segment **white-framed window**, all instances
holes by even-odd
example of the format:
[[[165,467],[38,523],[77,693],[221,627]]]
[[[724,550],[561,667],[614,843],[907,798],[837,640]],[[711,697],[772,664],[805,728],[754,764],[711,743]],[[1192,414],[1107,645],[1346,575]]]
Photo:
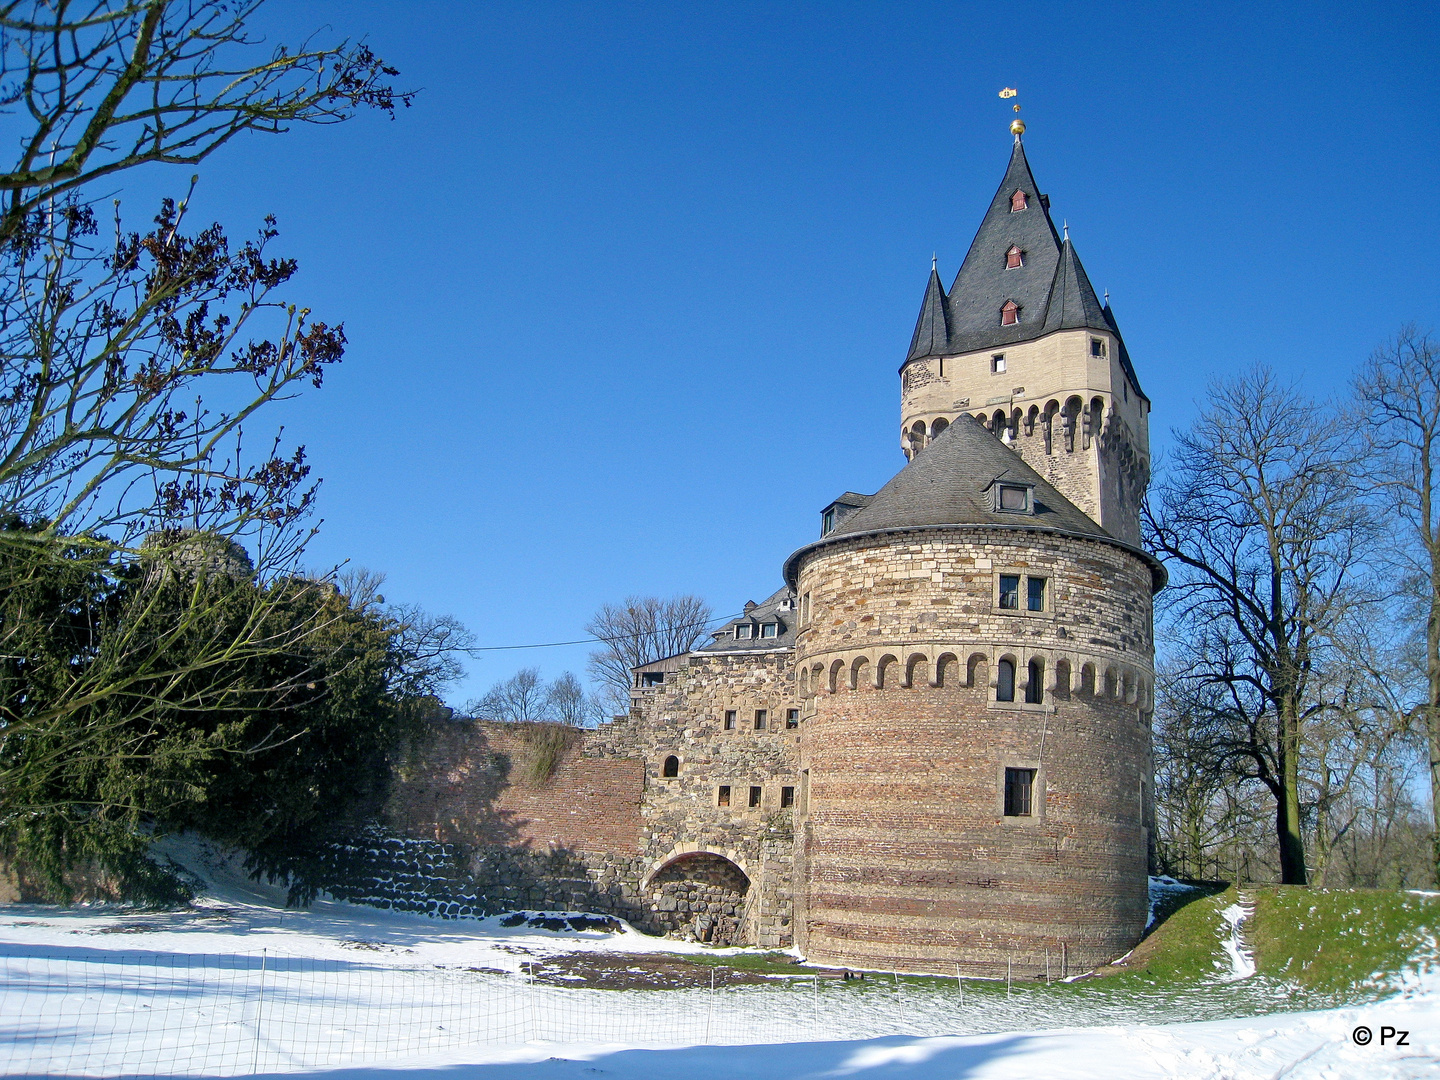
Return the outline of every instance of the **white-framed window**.
[[[778,623],[762,623],[760,629],[762,638],[773,638],[778,636]]]

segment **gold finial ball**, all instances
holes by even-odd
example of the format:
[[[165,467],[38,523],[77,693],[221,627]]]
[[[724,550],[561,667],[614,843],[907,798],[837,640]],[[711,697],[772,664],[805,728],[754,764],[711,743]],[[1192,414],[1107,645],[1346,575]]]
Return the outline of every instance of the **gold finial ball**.
[[[1017,117],[1010,125],[1010,131],[1017,136],[1021,135],[1025,131],[1026,127],[1023,121]]]

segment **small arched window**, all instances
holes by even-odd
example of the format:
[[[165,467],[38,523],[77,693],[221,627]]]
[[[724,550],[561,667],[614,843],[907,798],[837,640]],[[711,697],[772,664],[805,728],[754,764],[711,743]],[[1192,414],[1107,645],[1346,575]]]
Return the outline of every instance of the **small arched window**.
[[[1043,664],[1038,658],[1031,660],[1028,666],[1028,681],[1026,687],[1025,701],[1030,704],[1043,704]]]
[[[1027,209],[1028,203],[1028,197],[1023,190],[1018,189],[1011,195],[1011,212],[1018,212]]]
[[[1006,253],[1006,269],[1020,268],[1023,264],[1024,254],[1022,250],[1016,246],[1012,245]]]
[[[1001,311],[1001,321],[1002,325],[1014,325],[1018,323],[1019,319],[1019,306],[1012,300],[1006,302]]]
[[[665,759],[662,769],[662,777],[667,778],[673,778],[678,777],[679,767],[679,762],[678,757],[671,755]]]
[[[1015,687],[1015,670],[1014,663],[1008,659],[1003,659],[997,665],[997,685],[996,700],[1003,702],[1013,702]]]

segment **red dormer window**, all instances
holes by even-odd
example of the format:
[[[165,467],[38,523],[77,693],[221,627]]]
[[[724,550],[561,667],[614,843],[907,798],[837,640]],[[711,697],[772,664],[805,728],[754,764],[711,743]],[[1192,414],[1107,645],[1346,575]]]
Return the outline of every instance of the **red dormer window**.
[[[1006,269],[1012,269],[1023,266],[1024,253],[1018,247],[1012,245],[1006,253]]]
[[[1001,323],[1006,326],[1018,324],[1019,318],[1019,306],[1012,300],[1006,302],[1001,311]]]
[[[1028,205],[1028,197],[1023,190],[1018,189],[1012,194],[1011,201],[1011,213],[1025,210]]]

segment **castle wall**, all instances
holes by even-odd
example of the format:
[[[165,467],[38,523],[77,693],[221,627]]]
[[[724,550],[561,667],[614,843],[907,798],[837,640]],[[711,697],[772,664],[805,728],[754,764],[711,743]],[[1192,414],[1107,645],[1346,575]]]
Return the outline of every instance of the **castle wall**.
[[[713,942],[787,946],[792,942],[791,869],[793,808],[781,806],[785,787],[796,785],[796,728],[786,728],[786,712],[794,707],[792,651],[692,655],[663,685],[642,691],[632,712],[590,732],[571,732],[549,776],[534,775],[536,727],[469,721],[436,726],[398,764],[385,814],[386,833],[335,852],[326,890],[349,899],[447,915],[487,914],[519,907],[583,910],[617,915],[650,932],[678,934]],[[677,757],[677,776],[665,777],[665,760]],[[718,805],[721,785],[730,787],[730,806]],[[765,729],[755,729],[755,711],[765,710]],[[735,728],[724,729],[726,710],[736,712]],[[751,787],[761,790],[758,805],[750,806]]]
[[[807,556],[799,571],[798,591],[812,594],[811,619],[799,635],[800,694],[805,703],[800,765],[808,779],[800,816],[798,945],[812,960],[873,968],[1002,975],[1009,961],[1019,975],[1061,970],[1083,970],[1119,956],[1136,942],[1145,924],[1150,786],[1150,571],[1140,558],[1111,545],[1012,529],[965,529],[841,540]],[[995,582],[1001,569],[1048,578],[1047,612],[999,610]],[[1005,768],[1035,769],[1035,805],[1029,817],[1003,814]],[[1016,703],[996,701],[997,664],[1004,657],[1017,665]],[[1042,662],[1043,702],[1023,703],[1030,660]]]
[[[646,761],[646,796],[642,807],[644,852],[652,868],[693,852],[713,852],[736,864],[750,879],[741,939],[767,947],[788,946],[792,940],[791,868],[793,807],[782,806],[786,787],[798,788],[798,727],[787,727],[787,711],[796,707],[792,648],[769,651],[694,652],[665,685],[641,692],[638,708],[602,736],[616,752],[632,753]],[[664,760],[672,754],[680,760],[677,777],[663,777]],[[754,728],[757,709],[765,711],[765,729]],[[720,787],[729,787],[729,806],[720,805]],[[759,805],[750,807],[751,787],[760,789]],[[725,713],[735,713],[735,728],[725,729]]]

